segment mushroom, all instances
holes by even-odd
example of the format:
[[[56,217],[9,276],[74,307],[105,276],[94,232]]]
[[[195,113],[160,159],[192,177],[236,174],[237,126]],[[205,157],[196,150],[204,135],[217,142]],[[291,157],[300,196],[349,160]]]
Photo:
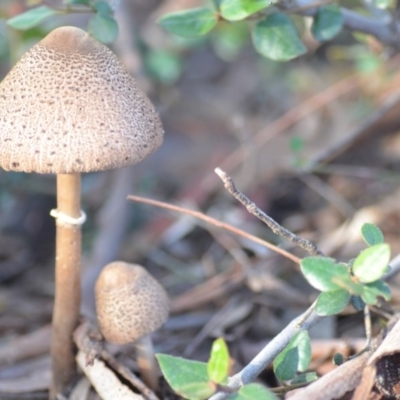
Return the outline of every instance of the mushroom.
[[[81,226],[86,218],[80,207],[80,173],[123,167],[139,162],[161,145],[163,137],[162,125],[153,106],[112,52],[80,29],[73,27],[62,27],[55,30],[29,50],[7,75],[0,85],[0,167],[6,170],[57,174],[57,210],[52,211],[57,227],[55,287],[55,298],[53,318],[52,363],[53,380],[50,397],[54,398],[65,391],[75,373],[74,348],[72,334],[78,322],[80,303]]]
[[[169,312],[169,299],[164,289],[142,266],[119,261],[105,265],[96,282],[95,293],[97,318],[100,331],[107,341],[114,344],[122,345],[135,342],[135,346],[138,366],[141,373],[142,380],[153,390],[157,390],[158,382],[158,373],[150,334],[162,326],[168,318]]]

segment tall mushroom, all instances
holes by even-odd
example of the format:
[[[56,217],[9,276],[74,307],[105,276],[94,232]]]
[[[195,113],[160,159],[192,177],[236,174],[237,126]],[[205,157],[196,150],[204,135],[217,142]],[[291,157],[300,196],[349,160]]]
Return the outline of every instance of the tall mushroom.
[[[96,310],[100,331],[108,342],[116,344],[127,344],[135,341],[137,361],[143,380],[152,390],[156,390],[158,381],[157,371],[151,339],[149,335],[164,324],[169,314],[169,301],[166,293],[162,286],[141,266],[120,261],[116,261],[106,265],[98,277],[95,288]]]
[[[162,144],[163,130],[155,109],[111,51],[77,27],[63,27],[55,30],[28,51],[9,73],[0,85],[0,166],[6,170],[57,174],[57,210],[51,211],[56,220],[57,230],[56,249],[55,298],[53,320],[52,359],[53,383],[51,389],[51,399],[66,390],[75,372],[74,348],[72,338],[72,333],[78,322],[80,303],[80,279],[81,225],[85,219],[80,207],[80,173],[117,168],[138,163]]]

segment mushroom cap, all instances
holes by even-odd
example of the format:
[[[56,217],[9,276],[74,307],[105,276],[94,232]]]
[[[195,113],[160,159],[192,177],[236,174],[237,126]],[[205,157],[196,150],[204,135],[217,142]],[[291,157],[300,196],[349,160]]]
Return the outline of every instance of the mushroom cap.
[[[6,76],[0,85],[0,166],[6,170],[45,173],[66,173],[95,171],[116,168],[138,163],[161,145],[163,138],[163,128],[154,107],[113,53],[82,30],[74,27],[62,27],[53,31],[28,51]]]
[[[96,309],[100,331],[108,342],[116,344],[126,344],[134,341],[158,329],[167,320],[169,312],[169,300],[164,288],[141,266],[120,261],[116,261],[106,265],[97,279],[95,287]]]

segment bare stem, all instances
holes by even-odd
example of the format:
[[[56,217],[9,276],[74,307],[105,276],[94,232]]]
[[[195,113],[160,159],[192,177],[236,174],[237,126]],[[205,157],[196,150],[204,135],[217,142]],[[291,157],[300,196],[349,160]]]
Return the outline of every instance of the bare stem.
[[[203,213],[159,201],[141,197],[137,196],[130,195],[126,198],[129,200],[148,204],[162,208],[186,214],[196,218],[202,220],[215,226],[226,230],[248,239],[254,242],[266,247],[287,258],[300,265],[301,260],[297,257],[286,251],[272,244],[231,225],[218,220],[208,216]]]
[[[315,244],[294,234],[283,227],[261,210],[241,192],[236,187],[231,177],[219,168],[215,169],[216,174],[220,177],[229,193],[233,195],[239,202],[245,206],[249,213],[255,216],[263,222],[276,234],[288,240],[305,250],[312,255],[324,256],[323,252],[319,250]]]
[[[142,381],[153,391],[157,391],[158,387],[158,368],[155,357],[152,340],[150,335],[146,335],[138,339],[135,343],[136,354],[136,358],[139,369],[141,376]]]
[[[80,225],[66,223],[57,218],[56,248],[55,296],[53,315],[53,336],[51,350],[53,379],[50,394],[50,400],[56,399],[57,395],[64,394],[71,382],[76,372],[75,353],[75,348],[72,335],[78,324],[80,304],[81,234]],[[80,174],[58,174],[57,179],[57,212],[73,218],[79,218],[81,213],[80,208]]]
[[[366,336],[366,348],[369,348],[371,344],[372,338],[372,326],[370,310],[368,306],[369,305],[365,305],[364,310],[364,321]]]

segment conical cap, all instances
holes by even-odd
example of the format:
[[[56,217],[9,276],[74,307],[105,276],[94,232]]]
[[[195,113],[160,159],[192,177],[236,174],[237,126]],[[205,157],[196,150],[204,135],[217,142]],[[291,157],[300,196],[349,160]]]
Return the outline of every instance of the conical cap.
[[[97,318],[100,330],[107,341],[116,344],[126,344],[134,341],[160,328],[168,318],[169,312],[169,302],[167,294],[161,285],[141,266],[120,261],[110,263],[104,267],[96,282],[95,291]]]
[[[111,169],[138,163],[161,145],[163,137],[162,125],[152,104],[111,51],[80,29],[73,27],[63,27],[55,30],[27,52],[0,84],[0,166],[6,170],[45,173],[61,173],[84,172]]]

